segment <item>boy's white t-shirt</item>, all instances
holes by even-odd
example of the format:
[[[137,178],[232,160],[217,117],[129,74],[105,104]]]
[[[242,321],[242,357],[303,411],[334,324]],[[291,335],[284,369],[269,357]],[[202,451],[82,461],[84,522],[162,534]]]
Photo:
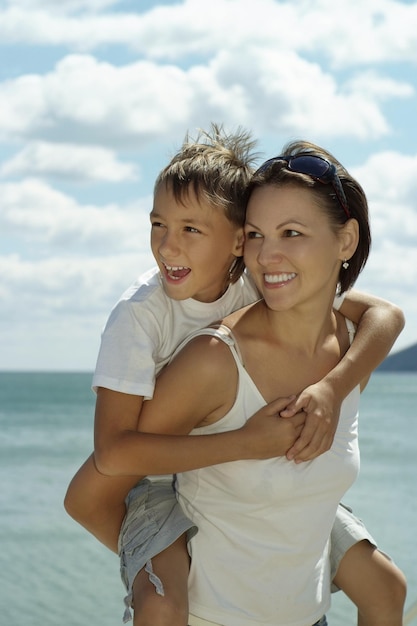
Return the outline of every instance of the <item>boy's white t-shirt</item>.
[[[166,295],[163,286],[159,270],[157,267],[140,276],[124,293],[111,312],[102,334],[101,343],[92,384],[94,390],[101,387],[124,393],[141,396],[148,400],[153,397],[156,375],[169,361],[179,344],[194,331],[221,320],[234,311],[259,299],[259,294],[250,276],[245,272],[237,282],[229,286],[221,298],[211,303],[202,302],[192,299],[174,300]],[[338,310],[344,300],[342,296],[335,299],[334,306]]]
[[[102,334],[101,343],[92,384],[93,388],[103,387],[119,392],[142,396],[147,399],[153,398],[156,374],[167,364],[178,345],[194,331],[221,320],[234,311],[259,299],[258,293],[251,279],[246,273],[235,283],[229,286],[226,292],[216,301],[209,303],[202,302],[192,299],[174,300],[166,295],[158,268],[154,268],[140,277],[122,296],[111,312]]]

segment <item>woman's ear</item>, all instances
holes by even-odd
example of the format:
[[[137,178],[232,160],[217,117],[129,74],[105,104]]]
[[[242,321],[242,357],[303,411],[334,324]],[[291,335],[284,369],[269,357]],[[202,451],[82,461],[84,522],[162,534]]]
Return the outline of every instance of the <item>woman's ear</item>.
[[[359,241],[359,225],[356,219],[351,218],[344,224],[340,232],[341,249],[340,250],[340,260],[349,260],[354,254],[357,248]]]

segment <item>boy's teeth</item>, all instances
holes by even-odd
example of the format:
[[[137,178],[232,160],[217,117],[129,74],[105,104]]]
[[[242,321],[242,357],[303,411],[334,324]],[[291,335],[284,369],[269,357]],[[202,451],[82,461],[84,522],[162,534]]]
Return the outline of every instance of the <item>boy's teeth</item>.
[[[178,280],[182,278],[183,278],[189,274],[191,270],[188,267],[184,266],[171,266],[164,264],[167,275],[173,280]]]
[[[270,274],[265,274],[265,281],[268,283],[281,283],[286,282],[294,278],[295,278],[296,274],[294,273],[283,273],[281,274],[274,274],[268,275]]]

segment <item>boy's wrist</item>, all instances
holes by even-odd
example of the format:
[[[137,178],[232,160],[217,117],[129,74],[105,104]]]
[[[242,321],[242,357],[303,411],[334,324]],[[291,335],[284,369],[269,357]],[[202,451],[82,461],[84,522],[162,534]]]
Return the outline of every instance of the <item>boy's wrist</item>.
[[[343,359],[338,363],[336,367],[326,374],[320,382],[327,385],[331,388],[333,396],[342,400],[359,384],[361,379],[356,380],[354,364],[346,354]]]
[[[256,458],[254,455],[254,441],[253,437],[248,428],[246,429],[247,421],[242,427],[235,431],[233,431],[235,435],[233,439],[233,448],[236,454],[236,458],[233,460],[248,460]]]

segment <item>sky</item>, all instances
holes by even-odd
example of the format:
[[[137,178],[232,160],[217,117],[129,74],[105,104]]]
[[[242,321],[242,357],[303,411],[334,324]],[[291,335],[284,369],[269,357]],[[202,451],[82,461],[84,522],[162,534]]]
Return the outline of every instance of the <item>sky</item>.
[[[0,370],[93,371],[103,326],[114,303],[136,277],[154,265],[149,246],[149,218],[154,180],[181,144],[187,130],[192,136],[213,121],[232,131],[240,127],[250,130],[258,141],[259,162],[278,153],[287,140],[304,138],[329,149],[361,183],[368,195],[373,241],[370,259],[355,287],[399,304],[406,316],[406,327],[394,346],[394,352],[417,342],[417,2],[392,0],[200,0],[166,1],[131,0],[0,0]]]

